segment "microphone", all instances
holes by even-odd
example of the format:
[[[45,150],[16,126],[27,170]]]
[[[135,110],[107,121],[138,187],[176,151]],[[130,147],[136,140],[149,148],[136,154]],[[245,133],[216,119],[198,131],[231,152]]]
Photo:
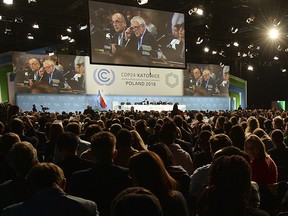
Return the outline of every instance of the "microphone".
[[[164,33],[161,37],[156,40],[157,42],[164,38],[166,35]]]

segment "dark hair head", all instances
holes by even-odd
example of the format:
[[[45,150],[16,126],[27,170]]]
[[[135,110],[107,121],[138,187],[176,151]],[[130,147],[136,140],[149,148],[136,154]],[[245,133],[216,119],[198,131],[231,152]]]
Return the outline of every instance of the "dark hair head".
[[[71,122],[67,124],[66,131],[69,132],[76,134],[74,135],[79,135],[81,132],[81,128],[79,123],[75,122]]]
[[[72,153],[72,154],[76,152],[78,145],[78,138],[74,133],[68,132],[63,132],[65,133],[61,133],[58,138],[56,144],[57,147],[60,152],[67,152]]]
[[[116,136],[117,144],[117,148],[130,147],[131,147],[132,143],[132,136],[131,132],[127,129],[120,129]]]
[[[111,206],[112,210],[111,216],[162,216],[162,210],[161,205],[157,197],[147,189],[140,187],[132,187],[122,191],[113,201]]]
[[[227,146],[232,146],[232,142],[230,138],[225,134],[221,133],[223,134],[220,134],[212,135],[209,140],[211,151],[213,154],[220,149]]]

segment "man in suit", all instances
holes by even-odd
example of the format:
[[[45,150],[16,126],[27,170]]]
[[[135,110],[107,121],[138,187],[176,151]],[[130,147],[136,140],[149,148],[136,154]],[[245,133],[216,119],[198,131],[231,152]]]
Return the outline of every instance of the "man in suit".
[[[53,85],[53,83],[64,83],[64,77],[62,73],[56,69],[55,64],[52,60],[48,59],[43,62],[43,66],[48,76],[47,75],[46,82],[50,84],[48,85]]]
[[[153,49],[152,50],[157,52],[159,50],[159,46],[153,34],[147,30],[146,25],[146,24],[143,18],[139,16],[135,16],[130,20],[131,26],[125,32],[126,38],[131,38],[131,42],[128,43],[132,43],[132,39],[134,35],[136,37],[136,41],[130,46],[133,46],[136,50],[141,52],[143,47],[142,46],[144,45],[149,46]]]
[[[215,80],[211,77],[211,73],[209,69],[204,69],[202,73],[203,81],[201,85],[204,88],[211,94],[211,93],[215,92],[216,85]]]
[[[31,71],[31,73],[29,73],[29,86],[32,86],[33,82],[39,81],[40,77],[39,72],[40,68],[40,64],[38,60],[36,58],[32,58],[29,60],[29,64]]]
[[[62,169],[56,165],[52,163],[41,163],[34,166],[29,173],[26,180],[28,187],[33,194],[32,198],[24,201],[24,202],[15,204],[4,209],[1,215],[3,216],[26,215],[41,215],[46,216],[50,215],[73,216],[79,215],[92,216],[98,216],[99,214],[95,202],[77,197],[71,196],[67,194],[63,191],[65,189],[66,181]]]
[[[116,53],[117,51],[121,50],[122,47],[126,47],[127,40],[125,38],[125,32],[127,25],[125,18],[121,13],[116,13],[112,15],[112,24],[114,28],[115,32],[115,33],[112,37],[112,53]]]
[[[100,215],[110,215],[111,203],[118,193],[130,186],[132,186],[132,183],[128,176],[129,172],[128,168],[121,167],[113,164],[114,159],[117,153],[116,146],[116,137],[110,132],[102,131],[97,133],[92,137],[91,142],[91,149],[95,159],[95,165],[91,168],[86,170],[78,171],[72,174],[70,181],[70,184],[68,188],[68,193],[76,196],[95,201],[99,207],[99,211]]]

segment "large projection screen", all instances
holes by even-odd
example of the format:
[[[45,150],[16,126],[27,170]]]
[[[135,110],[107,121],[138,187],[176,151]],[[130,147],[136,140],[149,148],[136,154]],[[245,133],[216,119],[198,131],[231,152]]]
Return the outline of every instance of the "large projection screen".
[[[153,67],[174,68],[186,68],[185,56],[186,52],[185,43],[185,31],[184,14],[180,13],[141,8],[121,5],[94,1],[89,0],[90,42],[91,48],[90,59],[92,64],[108,64]]]

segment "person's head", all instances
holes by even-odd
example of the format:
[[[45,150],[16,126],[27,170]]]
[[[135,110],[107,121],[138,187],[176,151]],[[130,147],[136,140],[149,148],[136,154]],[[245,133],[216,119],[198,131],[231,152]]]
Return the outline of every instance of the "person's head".
[[[224,147],[228,146],[232,146],[232,142],[230,138],[225,134],[221,133],[223,134],[216,134],[211,136],[209,140],[210,146],[211,155],[213,156],[215,153],[217,151]]]
[[[79,134],[80,136],[81,131],[81,127],[79,123],[77,122],[72,122],[68,123],[68,124],[66,128],[66,131],[69,132],[73,133],[78,136]]]
[[[271,136],[272,142],[275,146],[279,146],[282,145],[283,147],[284,141],[284,135],[282,131],[278,129],[276,129],[272,131]]]
[[[273,128],[276,129],[282,129],[284,124],[284,122],[282,118],[280,117],[282,116],[276,116],[273,120]]]
[[[177,127],[182,127],[183,123],[183,117],[180,115],[175,115],[173,118],[173,120]]]
[[[15,172],[18,175],[26,175],[32,167],[38,163],[37,152],[37,151],[33,146],[31,143],[24,141],[23,142],[19,142],[14,144],[8,153],[8,160],[11,167]]]
[[[29,65],[32,71],[35,72],[39,70],[40,69],[40,65],[39,61],[35,58],[31,58],[29,61]]]
[[[10,123],[10,131],[19,135],[23,135],[24,133],[25,126],[23,121],[19,118],[14,118]]]
[[[193,68],[193,75],[195,79],[199,79],[201,76],[201,72],[199,68],[195,68],[194,70]]]
[[[53,163],[39,163],[32,168],[28,174],[26,178],[26,180],[28,187],[32,193],[33,194],[34,194],[43,189],[48,188],[60,188],[64,190],[66,186],[66,179],[65,179],[63,170],[59,167]]]
[[[55,141],[57,140],[59,135],[64,132],[64,129],[62,124],[60,123],[52,123],[50,127],[49,134],[49,140],[51,141],[54,140],[52,141],[56,140]]]
[[[245,131],[245,133],[249,132],[252,133],[253,133],[253,132],[255,129],[260,127],[259,122],[257,118],[253,116],[250,116],[247,120],[247,127]]]
[[[164,123],[161,129],[159,136],[160,139],[163,143],[168,145],[174,143],[175,140],[177,136],[177,127],[174,121],[166,121],[168,122]]]
[[[55,64],[52,60],[48,59],[49,60],[45,60],[43,63],[43,66],[45,70],[47,73],[47,74],[51,74],[54,70],[55,68]]]
[[[161,144],[155,144],[151,146],[150,145],[149,150],[154,152],[161,158],[163,162],[165,167],[171,166],[176,164],[175,163],[175,162],[173,154],[167,145]]]
[[[179,34],[179,39],[182,40],[184,40],[185,36],[185,29],[183,23],[181,26],[180,24],[179,32],[178,36]]]
[[[101,131],[103,131],[102,127],[96,124],[92,124],[88,126],[85,131],[85,135],[87,139],[87,141],[91,141],[91,137],[97,133]]]
[[[78,147],[78,138],[74,133],[70,132],[65,132],[60,134],[57,140],[56,145],[57,150],[59,151],[63,158],[69,155],[75,155]]]
[[[207,130],[202,130],[199,135],[198,138],[197,142],[201,149],[205,150],[206,152],[210,152],[210,149],[209,140],[212,135],[211,131]]]
[[[126,24],[125,17],[120,13],[116,13],[112,15],[112,23],[115,31],[119,33],[120,32],[121,32],[126,28]]]
[[[116,148],[116,137],[110,132],[104,131],[102,131],[92,136],[91,143],[91,149],[93,153],[95,156],[95,162],[98,163],[111,163],[116,156],[117,153]]]
[[[211,74],[209,69],[204,69],[202,73],[202,75],[205,81],[207,81],[211,78],[210,77]]]
[[[146,147],[144,142],[142,138],[139,133],[135,130],[131,130],[130,132],[132,136],[132,141],[131,139],[132,145],[132,146],[134,149],[141,150],[147,150],[147,147]]]
[[[157,197],[170,196],[176,185],[176,181],[170,176],[165,167],[160,157],[156,153],[149,151],[141,151],[131,156],[129,163],[129,167],[130,175],[134,182],[135,186],[140,186],[145,188],[149,190],[157,196]]]
[[[109,129],[111,133],[112,133],[116,136],[118,132],[122,129],[122,125],[119,123],[113,123]]]
[[[224,72],[223,75],[223,80],[228,81],[229,81],[229,73],[228,72]]]
[[[139,16],[135,16],[130,20],[131,26],[131,27],[136,37],[141,37],[144,32],[146,28],[146,24],[143,18]]]
[[[75,72],[78,74],[84,74],[85,72],[85,60],[84,56],[76,56],[75,60],[74,61]]]
[[[179,31],[180,25],[179,24],[175,24],[173,27],[172,32],[173,37],[175,38],[179,38]]]
[[[0,138],[0,152],[4,154],[4,155],[8,155],[7,154],[13,145],[14,144],[21,141],[19,136],[15,133],[11,132],[10,132],[3,134]]]
[[[161,216],[163,215],[161,205],[157,197],[147,189],[140,187],[131,187],[129,188],[124,190],[116,196],[114,200],[112,201],[111,210],[111,216],[148,216],[146,215],[153,216]]]
[[[127,129],[122,128],[117,134],[116,136],[117,142],[117,149],[130,148],[132,144],[132,136],[131,132]]]
[[[262,141],[257,135],[252,134],[245,140],[244,145],[244,151],[248,154],[251,159],[251,160],[256,159],[262,159],[266,157],[267,155],[265,147],[265,145]]]

